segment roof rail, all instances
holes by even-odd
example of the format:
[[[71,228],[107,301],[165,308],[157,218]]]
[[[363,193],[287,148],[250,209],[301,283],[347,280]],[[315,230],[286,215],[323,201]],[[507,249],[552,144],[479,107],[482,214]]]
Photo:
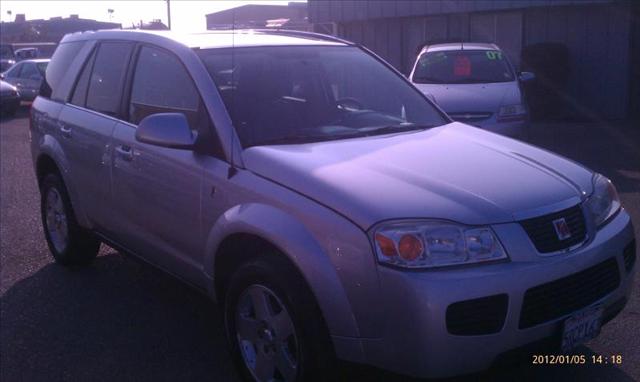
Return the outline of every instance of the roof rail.
[[[268,29],[252,29],[253,31],[261,33],[278,35],[282,35],[294,37],[303,37],[316,39],[320,40],[336,42],[343,43],[349,45],[354,45],[354,43],[337,37],[313,32],[295,30],[281,29]]]

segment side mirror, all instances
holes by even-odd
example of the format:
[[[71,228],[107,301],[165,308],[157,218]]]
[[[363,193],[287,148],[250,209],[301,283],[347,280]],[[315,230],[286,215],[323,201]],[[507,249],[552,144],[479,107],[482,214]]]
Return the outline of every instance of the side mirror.
[[[519,76],[519,80],[522,82],[527,82],[532,80],[535,79],[535,74],[531,72],[520,72]]]
[[[162,147],[178,149],[193,149],[195,144],[195,136],[192,132],[186,117],[180,113],[159,113],[146,116],[139,124],[135,136],[137,141],[148,144]]]

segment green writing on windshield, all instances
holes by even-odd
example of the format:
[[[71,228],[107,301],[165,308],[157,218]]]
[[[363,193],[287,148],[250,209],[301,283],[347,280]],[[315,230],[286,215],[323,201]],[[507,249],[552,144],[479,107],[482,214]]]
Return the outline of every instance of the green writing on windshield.
[[[497,60],[502,60],[502,53],[498,51],[486,51],[486,55],[489,60],[494,60],[499,59]]]

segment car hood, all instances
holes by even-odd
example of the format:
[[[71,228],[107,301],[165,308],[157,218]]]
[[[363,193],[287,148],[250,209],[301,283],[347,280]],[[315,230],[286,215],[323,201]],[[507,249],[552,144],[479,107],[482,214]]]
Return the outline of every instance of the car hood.
[[[472,225],[510,222],[565,208],[576,204],[592,191],[592,172],[576,163],[541,149],[460,123],[455,122],[447,125],[423,131],[307,144],[251,147],[243,151],[243,160],[247,169],[315,200],[344,215],[365,229],[382,220],[409,218],[429,218],[450,220]]]
[[[424,94],[433,96],[438,105],[447,113],[466,112],[497,112],[501,105],[506,105],[521,104],[521,98],[517,82],[504,82],[502,83],[464,84],[415,84]]]

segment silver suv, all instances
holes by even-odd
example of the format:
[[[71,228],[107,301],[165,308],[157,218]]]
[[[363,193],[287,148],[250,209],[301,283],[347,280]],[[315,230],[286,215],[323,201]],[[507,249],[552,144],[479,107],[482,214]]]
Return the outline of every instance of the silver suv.
[[[98,31],[65,36],[47,69],[45,92],[34,101],[31,116],[32,155],[42,196],[42,218],[47,241],[56,261],[65,265],[91,262],[101,242],[141,258],[204,291],[222,305],[229,346],[244,376],[257,381],[322,379],[337,369],[330,366],[337,359],[366,364],[412,376],[439,377],[483,370],[513,350],[545,341],[567,350],[592,337],[624,307],[631,289],[635,252],[633,228],[610,180],[564,158],[522,143],[451,120],[393,68],[367,50],[337,38],[297,32],[233,31],[186,35],[133,31]]]

